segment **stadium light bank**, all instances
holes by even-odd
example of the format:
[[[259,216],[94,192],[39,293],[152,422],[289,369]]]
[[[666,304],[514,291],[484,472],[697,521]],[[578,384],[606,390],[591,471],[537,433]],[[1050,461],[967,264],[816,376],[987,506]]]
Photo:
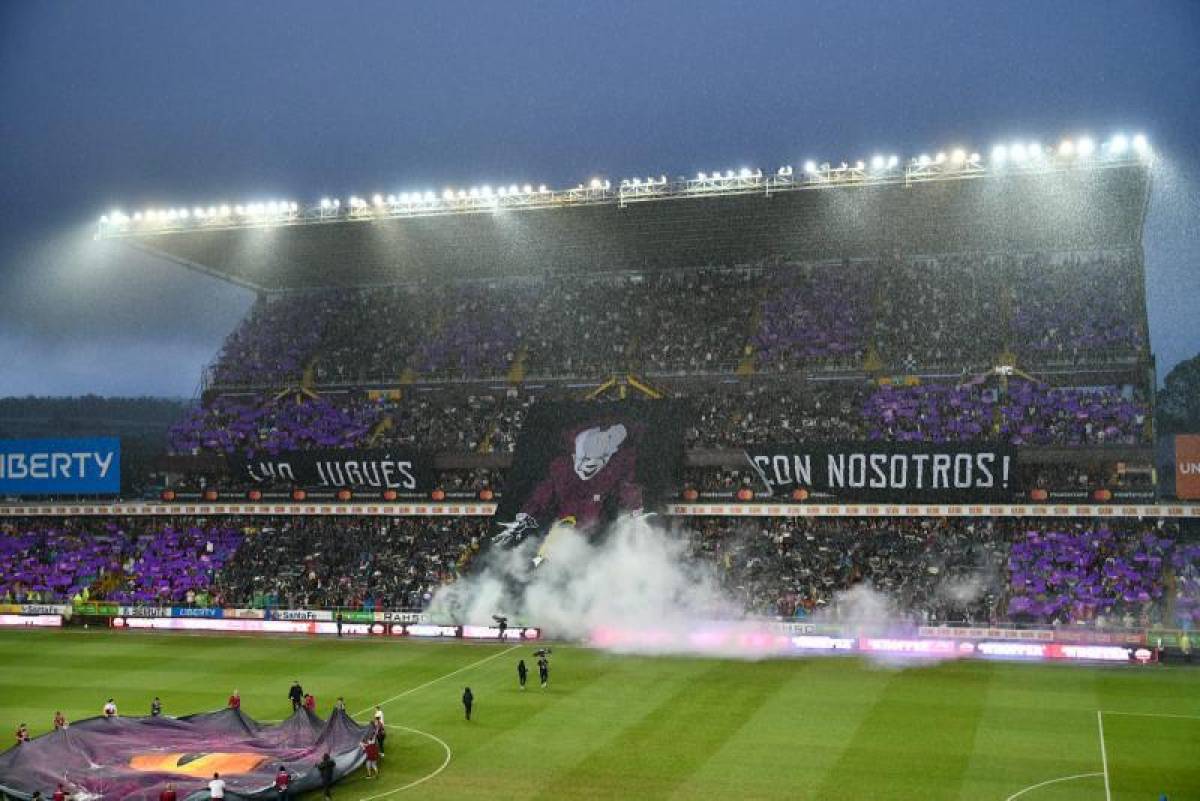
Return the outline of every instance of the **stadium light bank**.
[[[327,197],[306,205],[290,200],[257,201],[248,203],[148,209],[129,212],[116,208],[100,217],[95,238],[119,238],[194,231],[268,227],[493,212],[509,209],[562,208],[591,205],[625,205],[639,202],[750,194],[764,194],[839,187],[921,183],[1015,174],[1046,174],[1079,169],[1099,169],[1135,165],[1150,166],[1155,156],[1145,135],[1116,133],[1100,145],[1090,136],[1063,139],[1053,147],[1031,140],[996,144],[986,157],[962,147],[917,156],[903,163],[897,155],[876,153],[867,160],[833,162],[806,161],[799,172],[787,164],[772,172],[746,167],[698,172],[695,177],[639,176],[616,181],[597,176],[568,189],[550,189],[545,185],[517,184],[373,194],[369,198],[353,194],[346,199]]]

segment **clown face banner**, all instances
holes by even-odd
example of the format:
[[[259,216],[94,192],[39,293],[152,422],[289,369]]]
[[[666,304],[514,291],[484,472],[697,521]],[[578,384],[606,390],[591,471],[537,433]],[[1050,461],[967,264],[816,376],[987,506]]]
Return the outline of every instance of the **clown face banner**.
[[[685,410],[681,403],[664,399],[610,402],[546,403],[533,406],[519,438],[509,486],[497,515],[496,544],[515,545],[531,533],[544,532],[557,523],[565,523],[587,532],[597,531],[620,515],[654,511],[658,504],[679,483],[681,476],[682,444]]]

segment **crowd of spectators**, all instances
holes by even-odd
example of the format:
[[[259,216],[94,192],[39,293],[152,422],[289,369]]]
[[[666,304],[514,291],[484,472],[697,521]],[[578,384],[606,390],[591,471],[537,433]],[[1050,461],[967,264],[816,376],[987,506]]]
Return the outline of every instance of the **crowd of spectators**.
[[[6,601],[27,602],[69,601],[91,598],[126,603],[189,603],[207,591],[216,573],[229,561],[241,543],[241,530],[226,522],[191,521],[176,523],[147,518],[110,519],[64,518],[50,522],[0,523],[0,594]]]
[[[1127,254],[1084,254],[896,256],[876,262],[832,264],[757,263],[752,265],[657,272],[515,277],[490,281],[428,282],[350,290],[308,291],[264,296],[226,343],[210,375],[215,386],[283,386],[300,382],[308,368],[318,385],[348,385],[397,381],[403,374],[437,380],[505,378],[519,365],[523,376],[594,378],[630,371],[647,374],[733,372],[750,355],[755,366],[767,372],[859,367],[872,351],[885,368],[979,370],[994,366],[1002,353],[1014,352],[1023,365],[1074,363],[1143,354],[1146,346],[1137,261]]]
[[[1088,624],[1133,627],[1198,621],[1200,613],[1200,544],[1181,540],[1178,524],[1127,520],[1083,521],[989,518],[771,518],[756,520],[729,518],[693,518],[686,521],[694,555],[714,563],[726,586],[748,610],[764,614],[846,621],[883,612],[899,621],[927,624],[960,622],[991,623]],[[864,609],[861,595],[845,592],[861,584],[878,593],[875,607]],[[1167,582],[1174,582],[1176,598],[1167,598]],[[1166,619],[1170,603],[1174,604],[1175,620]]]
[[[1001,623],[1142,627],[1200,623],[1200,542],[1183,535],[1179,523],[1125,519],[1079,520],[1020,518],[699,518],[684,518],[662,535],[686,537],[691,557],[710,563],[734,602],[752,614],[848,623]],[[119,603],[293,608],[422,609],[438,587],[459,577],[485,543],[492,521],[488,517],[330,517],[228,518],[218,522],[195,519],[128,518],[14,521],[0,526],[0,600],[24,603],[105,600]]]
[[[490,521],[486,518],[413,518],[343,517],[335,518],[279,518],[248,527],[241,549],[217,576],[212,595],[226,605],[292,608],[420,609],[427,604],[437,587],[456,578],[476,551]]]
[[[817,617],[832,622],[884,615],[897,621],[922,623],[984,621],[996,618],[1003,587],[1002,573],[1007,544],[1005,527],[995,519],[964,520],[940,518],[772,518],[749,520],[730,518],[692,518],[687,520],[695,556],[714,562],[725,586],[749,612],[786,617]],[[860,584],[871,588],[879,602],[866,609],[843,594]]]
[[[1161,622],[1159,602],[1164,595],[1164,566],[1175,548],[1174,532],[1164,532],[1158,523],[1125,523],[1121,524],[1056,521],[1036,528],[1030,527],[1016,536],[1011,546],[1008,562],[1010,593],[1007,612],[1013,619],[1055,623],[1102,622],[1109,620],[1129,627]]]

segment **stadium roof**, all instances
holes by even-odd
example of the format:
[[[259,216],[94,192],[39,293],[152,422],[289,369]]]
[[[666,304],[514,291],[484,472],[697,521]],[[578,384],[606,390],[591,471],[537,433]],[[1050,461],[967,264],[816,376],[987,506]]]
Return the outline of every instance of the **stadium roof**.
[[[994,149],[988,160],[962,151],[918,158],[901,167],[893,157],[848,165],[808,164],[797,174],[788,166],[768,175],[746,169],[670,181],[663,176],[612,183],[598,179],[561,192],[527,186],[349,198],[344,202],[326,198],[307,207],[291,202],[110,214],[102,218],[98,237],[120,239],[174,262],[252,288],[269,290],[400,283],[414,280],[655,269],[752,262],[768,258],[820,260],[874,257],[895,251],[911,254],[971,251],[1025,251],[1139,246],[1149,192],[1151,156],[1143,140],[1115,137],[1098,150],[1087,139],[1064,143],[1052,152],[1025,146]]]

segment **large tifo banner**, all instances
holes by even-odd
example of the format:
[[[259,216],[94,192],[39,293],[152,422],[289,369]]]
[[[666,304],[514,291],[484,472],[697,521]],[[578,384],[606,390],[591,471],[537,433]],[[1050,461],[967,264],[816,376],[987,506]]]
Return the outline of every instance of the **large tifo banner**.
[[[746,456],[768,491],[775,495],[786,495],[799,488],[818,496],[850,501],[912,503],[959,503],[1002,502],[1015,496],[1015,450],[1008,445],[924,444],[862,442],[809,445],[771,445],[747,449]]]
[[[520,534],[544,529],[561,520],[582,528],[601,525],[623,513],[652,510],[678,486],[681,477],[682,443],[687,410],[680,402],[667,400],[634,400],[615,402],[535,403],[522,428],[506,492],[496,517],[501,530],[516,523]]]
[[[114,437],[101,438],[0,440],[0,495],[38,496],[43,495],[115,495],[120,493],[120,440]]]
[[[389,449],[319,449],[258,455],[251,457],[241,454],[235,458],[242,480],[266,486],[283,485],[313,488],[364,490],[395,490],[398,494],[413,493],[426,494],[435,487],[436,481],[432,458],[422,453]]]

